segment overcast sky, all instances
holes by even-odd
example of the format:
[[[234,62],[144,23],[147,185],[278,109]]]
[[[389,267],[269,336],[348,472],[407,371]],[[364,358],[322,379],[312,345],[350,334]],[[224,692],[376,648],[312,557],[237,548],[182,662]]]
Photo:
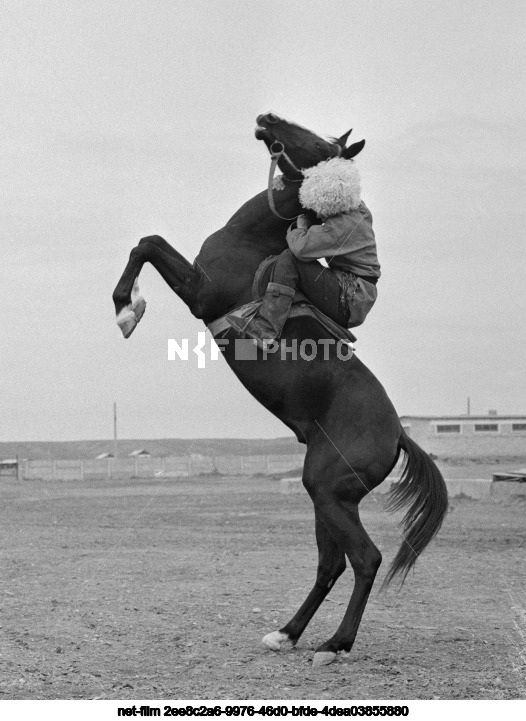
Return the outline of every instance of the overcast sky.
[[[280,436],[290,432],[250,397],[221,358],[199,371],[194,361],[167,361],[167,338],[196,340],[203,327],[149,266],[141,274],[141,289],[149,305],[132,338],[125,342],[115,324],[111,294],[132,248],[142,236],[157,232],[192,261],[205,238],[229,218],[241,203],[265,187],[269,161],[264,146],[253,137],[256,115],[271,109],[321,133],[340,134],[353,126],[353,138],[368,140],[360,159],[365,199],[372,211],[383,273],[376,306],[358,333],[358,354],[384,384],[400,414],[464,413],[469,395],[473,412],[526,413],[525,245],[525,3],[410,0],[397,2],[204,0],[88,0],[84,3],[21,0],[0,4],[1,202],[0,324],[1,330],[0,440],[52,440],[111,437],[113,400],[118,401],[121,437]]]

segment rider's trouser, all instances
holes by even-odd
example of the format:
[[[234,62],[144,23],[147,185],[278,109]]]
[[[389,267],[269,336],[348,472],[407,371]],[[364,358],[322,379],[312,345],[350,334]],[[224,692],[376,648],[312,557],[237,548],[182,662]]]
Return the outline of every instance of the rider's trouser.
[[[277,257],[273,268],[272,281],[296,290],[301,290],[315,306],[341,326],[346,327],[349,319],[349,310],[347,299],[342,296],[342,288],[336,274],[316,261],[304,262],[297,259],[288,248]]]

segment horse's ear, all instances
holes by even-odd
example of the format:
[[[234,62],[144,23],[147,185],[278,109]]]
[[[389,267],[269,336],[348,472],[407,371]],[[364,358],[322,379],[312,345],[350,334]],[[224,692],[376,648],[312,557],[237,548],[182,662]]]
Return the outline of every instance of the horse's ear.
[[[365,144],[365,139],[351,145],[343,150],[341,157],[345,159],[351,159],[361,152]]]
[[[334,141],[343,148],[347,147],[346,146],[346,143],[348,138],[352,132],[352,129],[348,131],[339,138],[338,138]]]

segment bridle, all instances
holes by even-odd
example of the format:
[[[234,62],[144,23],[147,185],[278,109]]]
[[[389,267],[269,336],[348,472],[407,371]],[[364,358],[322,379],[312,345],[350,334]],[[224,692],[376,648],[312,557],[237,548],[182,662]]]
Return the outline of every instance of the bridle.
[[[283,220],[293,220],[297,218],[297,215],[289,218],[281,215],[277,210],[274,202],[273,191],[274,176],[276,168],[280,159],[284,157],[293,169],[301,176],[303,175],[301,170],[297,168],[286,153],[284,145],[279,141],[273,141],[273,142],[269,149],[270,153],[271,161],[269,172],[268,188],[267,191],[269,206],[273,214]],[[300,183],[303,181],[303,177],[296,180],[291,179],[284,175],[283,177],[289,182],[296,183]]]
[[[298,175],[303,176],[302,171],[296,166],[285,152],[285,148],[282,142],[278,141],[273,141],[269,149],[271,160],[267,193],[270,208],[273,214],[279,218],[285,220],[294,220],[299,216],[287,217],[283,216],[277,211],[274,200],[273,192],[274,174],[280,159],[283,157],[291,167]],[[303,177],[296,179],[289,178],[283,174],[284,179],[290,183],[303,183]],[[341,156],[342,148],[337,144],[337,153],[335,157]]]

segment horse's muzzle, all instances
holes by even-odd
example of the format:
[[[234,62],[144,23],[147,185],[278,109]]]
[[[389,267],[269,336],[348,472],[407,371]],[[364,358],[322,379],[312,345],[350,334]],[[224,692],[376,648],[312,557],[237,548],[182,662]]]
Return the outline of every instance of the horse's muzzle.
[[[269,130],[264,127],[257,125],[255,131],[255,136],[257,140],[263,140],[270,144],[274,141],[272,134]]]

